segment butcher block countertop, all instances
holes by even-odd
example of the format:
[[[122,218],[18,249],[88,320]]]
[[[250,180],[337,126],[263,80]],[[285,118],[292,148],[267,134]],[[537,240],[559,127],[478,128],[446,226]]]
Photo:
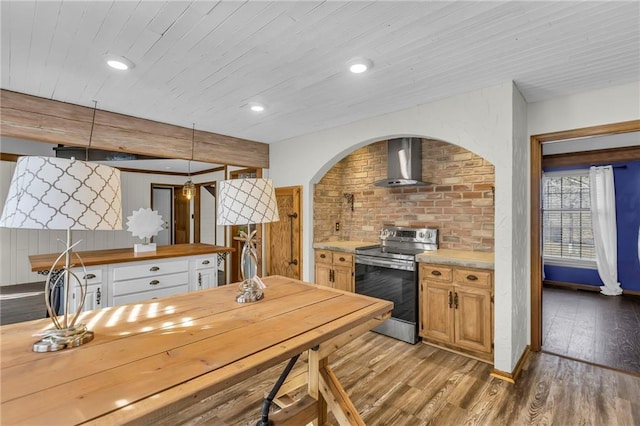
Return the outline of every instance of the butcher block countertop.
[[[313,244],[313,249],[322,249],[336,251],[340,252],[355,253],[356,248],[376,245],[379,244],[374,242],[354,241],[328,241],[326,242],[317,242]]]
[[[78,252],[85,266],[102,265],[135,261],[199,255],[213,254],[224,252],[234,252],[235,248],[199,243],[194,244],[179,244],[162,246],[158,246],[156,251],[150,252],[141,252],[135,253],[133,247],[129,248],[125,248],[101,250]],[[33,272],[49,270],[60,253],[51,253],[53,254],[31,255],[29,257]],[[64,256],[57,265],[64,267]],[[73,265],[77,260],[74,255],[72,258],[72,266],[80,266],[78,265]]]
[[[331,375],[326,358],[337,348],[379,324],[390,315],[394,303],[279,276],[265,277],[265,298],[257,303],[236,304],[237,286],[232,285],[156,299],[141,303],[87,312],[81,319],[96,336],[93,340],[83,345],[58,352],[36,353],[31,350],[35,335],[52,325],[49,319],[34,320],[0,327],[1,347],[1,423],[30,425],[90,423],[100,425],[135,423],[154,424],[167,413],[176,412],[306,350],[316,349],[309,354],[309,387],[316,396],[321,391],[327,401],[341,401],[332,408],[346,410],[349,417],[359,417],[347,395]],[[317,402],[318,418],[325,418],[326,407]],[[318,385],[324,382],[331,383],[328,389]],[[255,406],[257,419],[261,408]]]
[[[440,264],[465,267],[469,267],[481,269],[494,269],[494,253],[490,252],[483,252],[443,249],[439,249],[434,251],[426,251],[420,254],[416,255],[416,262]]]

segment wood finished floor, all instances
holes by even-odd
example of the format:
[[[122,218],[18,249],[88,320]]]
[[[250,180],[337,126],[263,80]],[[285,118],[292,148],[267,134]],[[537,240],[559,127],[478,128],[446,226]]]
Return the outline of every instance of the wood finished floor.
[[[367,425],[564,425],[640,425],[640,403],[637,396],[640,392],[640,378],[587,364],[544,353],[532,353],[525,364],[520,380],[514,385],[489,376],[492,367],[487,364],[437,349],[422,343],[411,345],[370,331],[343,348],[331,359],[331,365]],[[165,420],[162,425],[254,425],[259,416],[261,399],[274,383],[282,367],[268,370],[242,383],[204,400]]]
[[[640,375],[640,296],[606,296],[596,292],[550,287],[545,287],[543,291],[543,351],[570,357]]]

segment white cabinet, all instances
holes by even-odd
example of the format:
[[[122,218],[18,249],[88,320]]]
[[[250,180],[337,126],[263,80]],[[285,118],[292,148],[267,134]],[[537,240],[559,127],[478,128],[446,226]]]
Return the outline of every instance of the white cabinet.
[[[132,303],[182,293],[189,291],[189,272],[190,258],[178,258],[158,259],[109,265],[109,286],[108,305],[113,306]]]
[[[107,267],[91,267],[85,271],[81,268],[73,268],[72,270],[78,277],[83,284],[86,276],[87,284],[86,295],[82,311],[88,311],[108,306],[104,304],[105,300],[104,295],[103,279],[107,276],[106,271]],[[71,292],[72,303],[70,305],[69,313],[73,313],[77,312],[81,301],[81,290],[75,285]]]
[[[192,272],[191,285],[191,291],[197,291],[217,287],[217,254],[211,255],[192,258],[190,268]]]

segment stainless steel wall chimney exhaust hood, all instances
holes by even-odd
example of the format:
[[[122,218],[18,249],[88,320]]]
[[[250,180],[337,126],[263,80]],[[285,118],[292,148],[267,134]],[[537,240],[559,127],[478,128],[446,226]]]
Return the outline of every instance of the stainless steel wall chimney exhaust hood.
[[[387,171],[387,179],[374,182],[374,186],[389,187],[414,186],[420,186],[431,185],[432,183],[422,181],[422,138],[398,138],[388,140],[387,145],[388,154]]]

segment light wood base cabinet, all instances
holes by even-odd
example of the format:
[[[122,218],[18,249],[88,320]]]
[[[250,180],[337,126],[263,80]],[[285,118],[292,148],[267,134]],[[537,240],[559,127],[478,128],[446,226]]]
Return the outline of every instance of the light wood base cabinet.
[[[318,250],[315,250],[315,283],[337,289],[353,292],[355,291],[354,272],[354,255],[342,252],[335,252],[328,250]]]
[[[493,271],[432,264],[420,264],[420,336],[428,342],[442,343],[447,349],[459,349],[485,360],[493,361],[493,303]]]

